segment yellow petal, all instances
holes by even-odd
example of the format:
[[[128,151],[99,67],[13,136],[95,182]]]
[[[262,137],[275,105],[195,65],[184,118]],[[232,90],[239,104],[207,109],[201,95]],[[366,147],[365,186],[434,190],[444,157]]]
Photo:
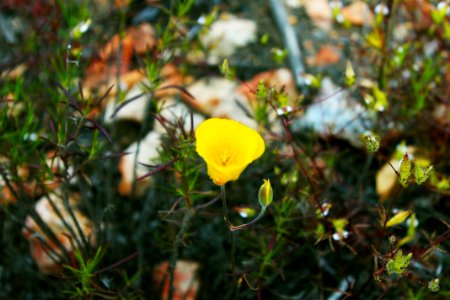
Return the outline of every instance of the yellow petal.
[[[394,226],[401,223],[407,218],[409,217],[409,215],[413,212],[410,210],[406,210],[408,211],[403,211],[398,213],[394,216],[386,223],[386,227],[389,227]]]
[[[243,166],[217,166],[216,164],[207,162],[207,172],[209,176],[213,181],[216,185],[222,185],[229,181],[237,180],[242,172],[243,172],[247,165]]]
[[[208,174],[216,185],[221,185],[231,180],[236,180],[248,165],[263,154],[265,147],[264,141],[258,132],[236,121],[227,119],[215,118],[211,118],[200,124],[196,130],[196,152],[207,162]]]

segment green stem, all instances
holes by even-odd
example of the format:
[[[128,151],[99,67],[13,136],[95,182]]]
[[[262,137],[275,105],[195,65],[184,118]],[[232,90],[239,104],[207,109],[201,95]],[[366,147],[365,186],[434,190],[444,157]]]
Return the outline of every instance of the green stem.
[[[235,231],[230,231],[231,237],[231,266],[232,276],[235,276],[235,257],[236,233]]]
[[[383,27],[384,35],[384,39],[382,47],[381,56],[381,62],[379,66],[378,81],[379,88],[382,90],[386,87],[386,64],[388,60],[387,54],[388,44],[391,34],[391,27],[392,19],[394,15],[394,0],[387,0],[387,6],[389,13],[384,22],[384,29]]]
[[[224,218],[225,222],[228,227],[232,232],[244,229],[244,228],[248,227],[253,224],[260,220],[264,215],[267,207],[265,206],[262,207],[260,212],[258,216],[254,219],[247,223],[236,226],[232,225],[229,219],[227,206],[226,199],[226,195],[225,184],[221,186],[221,196],[223,208]]]
[[[173,299],[174,291],[175,291],[174,284],[175,274],[176,262],[178,258],[179,254],[179,249],[183,239],[183,237],[189,226],[190,221],[193,216],[195,211],[192,209],[188,209],[185,214],[182,221],[180,228],[175,238],[175,241],[172,250],[172,254],[170,258],[169,265],[169,292],[168,299],[171,300]]]
[[[386,230],[386,226],[391,214],[392,210],[394,206],[395,201],[397,200],[402,189],[402,185],[401,187],[400,185],[396,192],[389,205],[383,225],[383,237],[384,235],[384,231]]]

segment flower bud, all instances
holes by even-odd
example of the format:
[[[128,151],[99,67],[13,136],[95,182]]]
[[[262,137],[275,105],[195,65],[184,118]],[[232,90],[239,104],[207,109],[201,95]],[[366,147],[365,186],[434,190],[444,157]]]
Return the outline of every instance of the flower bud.
[[[273,199],[273,190],[270,183],[270,180],[266,179],[264,179],[264,182],[260,188],[258,197],[259,199],[260,204],[262,207],[266,207],[270,205]]]
[[[439,282],[440,282],[439,278],[436,278],[434,279],[430,281],[429,280],[428,286],[429,290],[433,292],[438,292],[440,287],[439,286]]]

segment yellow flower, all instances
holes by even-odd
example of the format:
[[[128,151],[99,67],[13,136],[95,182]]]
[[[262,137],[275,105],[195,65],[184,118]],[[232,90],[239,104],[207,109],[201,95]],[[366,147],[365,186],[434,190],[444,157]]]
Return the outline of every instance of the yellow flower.
[[[265,149],[265,144],[263,139],[259,133],[252,129],[236,121],[227,119],[216,118],[212,118],[205,121],[199,125],[195,132],[196,138],[196,152],[206,161],[208,174],[215,184],[222,185],[229,181],[238,179],[240,175],[249,164],[261,156]]]

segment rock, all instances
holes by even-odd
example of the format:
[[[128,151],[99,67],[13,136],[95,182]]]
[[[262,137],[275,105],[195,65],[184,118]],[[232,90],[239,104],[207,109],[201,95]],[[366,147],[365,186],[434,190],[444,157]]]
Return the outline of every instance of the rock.
[[[225,78],[217,77],[207,78],[199,80],[187,87],[187,90],[195,97],[196,101],[200,106],[201,110],[211,117],[227,118],[236,120],[252,128],[256,128],[256,123],[252,118],[246,115],[246,110],[250,112],[252,111],[247,99],[244,95],[238,92],[238,86],[237,82],[229,80]]]
[[[280,68],[280,69],[268,71],[256,74],[252,79],[242,84],[238,87],[238,92],[244,95],[252,102],[256,101],[256,96],[255,94],[259,83],[263,80],[267,87],[272,87],[283,88],[286,93],[290,103],[294,103],[294,101],[298,98],[298,94],[294,80],[291,71],[285,68]]]
[[[380,201],[383,202],[391,196],[394,187],[398,185],[398,180],[397,176],[395,172],[388,163],[385,163],[376,174],[375,181],[376,179],[376,191],[380,198]],[[390,162],[394,167],[399,162],[391,158]]]
[[[39,199],[35,206],[36,212],[49,228],[67,252],[71,253],[75,250],[72,245],[77,245],[82,243],[82,238],[79,234],[74,221],[69,212],[64,205],[61,193],[59,191],[50,194]],[[30,252],[40,271],[44,273],[59,272],[62,270],[56,255],[64,255],[63,251],[46,234],[31,216],[27,216],[22,233],[30,244]],[[92,221],[83,215],[78,209],[78,195],[72,194],[68,201],[74,216],[81,229],[84,238],[91,244],[95,243],[96,238]],[[51,203],[52,202],[63,218],[60,218]],[[75,234],[74,236],[71,231]]]
[[[119,162],[119,171],[121,174],[121,179],[118,190],[120,194],[130,196],[132,192],[133,184],[135,180],[151,171],[148,167],[144,166],[138,163],[151,164],[159,164],[160,161],[159,156],[159,151],[161,151],[161,134],[152,130],[145,138],[140,141],[140,143],[136,142],[130,145],[125,151],[128,154],[122,157]],[[146,189],[151,183],[151,176],[137,182],[136,183],[136,187],[135,196],[142,196]],[[136,160],[136,153],[139,148],[139,152]]]
[[[27,67],[26,64],[21,64],[17,65],[8,70],[1,71],[0,75],[0,79],[5,80],[16,80],[21,77],[27,71]]]
[[[289,7],[292,8],[300,8],[302,6],[302,2],[304,1],[301,0],[284,0],[284,4]]]
[[[172,124],[177,124],[181,119],[183,122],[183,127],[186,132],[190,132],[188,131],[193,130],[205,119],[202,115],[193,112],[192,109],[183,103],[172,98],[169,98],[162,101],[162,106],[161,106],[159,115],[166,121]],[[167,133],[164,127],[160,122],[157,121],[155,122],[154,131],[163,134]],[[191,128],[191,112],[193,119],[193,128]]]
[[[311,66],[315,66],[317,67],[331,64],[335,64],[339,62],[341,59],[340,51],[336,47],[329,45],[323,45],[320,49],[315,56],[309,57],[307,59],[308,64]]]
[[[250,43],[255,42],[257,38],[257,24],[252,20],[244,19],[240,19],[232,15],[224,14],[217,21],[216,20],[206,32],[200,35],[200,40],[204,47],[210,50],[207,57],[207,62],[210,64],[218,64],[225,58],[231,56],[237,48],[245,46]]]
[[[119,90],[122,91],[126,91],[130,89],[135,85],[145,79],[143,72],[139,70],[125,71],[122,73],[118,71],[116,65],[109,65],[102,61],[96,60],[90,64],[86,72],[86,75],[83,81],[82,85],[85,96],[89,96],[93,94],[98,95],[98,97],[105,95],[110,88],[107,98],[108,99],[114,98]]]
[[[142,74],[142,72],[136,70],[128,73],[121,77],[122,88],[129,91],[126,94],[124,101],[137,97],[136,99],[124,105],[113,118],[112,115],[117,108],[122,104],[120,103],[115,103],[115,89],[112,90],[106,100],[106,104],[104,116],[104,121],[108,124],[118,120],[131,120],[140,123],[143,121],[146,113],[145,109],[152,96],[146,87],[150,86],[150,83],[145,79],[144,75],[138,76],[133,74],[139,73]],[[179,94],[179,90],[174,88],[167,88],[173,86],[182,86],[189,79],[183,77],[173,64],[168,64],[162,67],[161,72],[162,82],[154,93],[154,97],[158,99],[163,99],[174,95]]]
[[[347,6],[343,7],[341,12],[344,17],[344,19],[353,25],[361,26],[366,25],[364,26],[369,26],[373,25],[374,21],[374,16],[368,4],[362,1],[354,1],[353,3]]]
[[[153,49],[157,41],[153,27],[146,23],[143,23],[137,26],[129,28],[123,38],[117,34],[113,36],[105,46],[98,52],[98,57],[91,62],[86,71],[82,86],[85,90],[85,94],[88,96],[95,92],[101,95],[112,86],[115,86],[108,96],[114,96],[117,90],[117,86],[120,86],[121,90],[126,90],[132,87],[135,83],[139,82],[145,78],[144,73],[136,70],[130,70],[131,61],[134,55],[144,55],[149,50]],[[120,65],[117,64],[119,53],[120,55]],[[120,77],[118,82],[117,77]]]
[[[122,39],[119,34],[114,35],[106,45],[100,50],[99,55],[103,61],[107,61],[119,53],[119,47],[121,52],[122,63],[128,64],[134,52],[139,55],[144,54],[155,46],[157,41],[156,38],[155,31],[152,26],[147,23],[143,23],[135,27],[131,27],[126,31],[125,35]]]
[[[303,4],[307,13],[311,20],[314,24],[321,29],[327,31],[331,28],[333,21],[333,14],[329,4],[329,0],[302,0]]]
[[[340,88],[334,84],[330,78],[326,77],[322,80],[322,84],[318,96],[314,102],[307,106],[304,116],[294,123],[293,130],[299,130],[306,127],[311,128],[316,132],[322,136],[333,135],[343,139],[347,140],[356,147],[364,147],[360,137],[365,131],[370,130],[372,123],[372,118],[361,104],[351,99],[347,91],[343,90],[336,93]]]
[[[442,126],[442,128],[449,128],[450,124],[450,109],[448,104],[440,103],[435,106],[433,110],[432,114],[437,123],[437,125]]]
[[[131,120],[142,124],[147,110],[146,109],[147,105],[150,100],[151,96],[145,89],[142,84],[138,84],[131,89],[126,95],[125,101],[131,99],[136,98],[136,99],[120,108],[117,112],[113,117],[114,112],[118,109],[121,103],[114,103],[114,99],[110,99],[107,104],[105,110],[104,116],[104,120],[105,124],[110,124],[118,120]]]
[[[9,182],[9,186],[7,185],[2,176],[0,176],[0,204],[5,205],[16,202],[16,195],[23,193],[32,198],[38,197],[43,194],[42,186],[45,186],[45,191],[53,191],[59,187],[61,182],[58,175],[63,173],[63,163],[59,157],[54,157],[55,152],[51,151],[46,154],[45,166],[42,167],[50,172],[46,174],[45,179],[41,184],[37,184],[35,180],[30,179],[30,173],[32,169],[25,165],[17,166],[17,174],[20,182],[18,185],[17,181],[11,180]],[[76,177],[73,173],[73,168],[67,169],[71,184],[72,183],[76,182]],[[0,156],[0,162],[6,166],[10,163],[8,158]],[[10,180],[11,175],[7,170],[6,175]]]
[[[174,289],[173,300],[196,300],[200,283],[198,279],[197,274],[199,268],[199,264],[195,262],[183,260],[177,260],[174,272],[174,284],[173,282]],[[164,261],[155,267],[153,273],[153,279],[157,287],[158,286],[162,286],[161,299],[166,300],[169,296],[169,261]]]

